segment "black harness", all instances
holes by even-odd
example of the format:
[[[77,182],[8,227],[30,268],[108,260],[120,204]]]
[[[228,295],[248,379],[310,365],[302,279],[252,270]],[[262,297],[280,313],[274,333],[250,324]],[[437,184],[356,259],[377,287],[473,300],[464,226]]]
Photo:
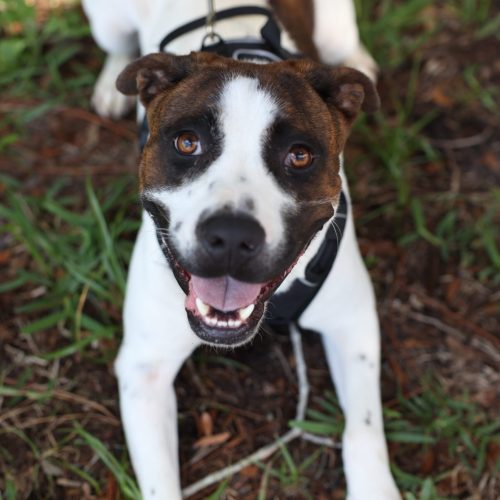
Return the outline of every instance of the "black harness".
[[[330,224],[318,251],[308,264],[305,271],[305,278],[296,278],[286,292],[280,293],[275,292],[268,303],[266,322],[270,327],[285,327],[292,322],[296,323],[321,288],[333,266],[345,228],[348,212],[346,197],[343,190],[340,195],[339,204],[335,213],[335,228]],[[201,50],[242,61],[266,63],[301,57],[290,53],[281,46],[281,32],[270,10],[254,6],[247,6],[228,9],[216,12],[218,21],[239,16],[254,15],[262,15],[267,17],[267,21],[261,30],[261,39],[223,40],[218,34],[208,35],[203,39]],[[192,21],[172,31],[160,43],[159,48],[162,52],[168,44],[179,37],[199,28],[206,26],[207,19],[203,17]],[[139,137],[141,152],[146,143],[149,132],[147,121],[145,116],[139,131]],[[211,44],[206,43],[208,39],[212,40]]]

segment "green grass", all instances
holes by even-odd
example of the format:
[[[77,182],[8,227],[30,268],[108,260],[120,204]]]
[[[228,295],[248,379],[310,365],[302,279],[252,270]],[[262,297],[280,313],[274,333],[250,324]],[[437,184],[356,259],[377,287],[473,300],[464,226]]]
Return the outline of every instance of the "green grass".
[[[29,264],[0,282],[0,293],[40,291],[16,306],[20,335],[35,337],[46,332],[60,336],[57,348],[38,355],[42,360],[89,359],[98,364],[107,364],[113,359],[121,331],[121,307],[125,286],[126,270],[140,218],[135,179],[125,175],[103,187],[89,178],[79,184],[65,177],[51,183],[45,192],[33,194],[11,172],[1,175],[2,197],[0,216],[2,228],[29,258]],[[383,110],[374,117],[361,117],[353,133],[364,149],[358,158],[352,158],[353,169],[348,174],[356,181],[357,166],[366,154],[380,165],[371,182],[382,185],[394,195],[388,203],[364,212],[357,222],[361,230],[380,221],[393,225],[394,239],[405,249],[418,242],[436,249],[444,262],[457,261],[460,269],[470,272],[485,285],[500,284],[500,253],[498,243],[498,213],[500,206],[500,190],[494,188],[476,198],[442,191],[425,192],[418,186],[426,174],[421,168],[425,164],[443,162],[443,152],[430,141],[425,130],[442,116],[440,109],[417,111],[416,103],[423,67],[423,51],[427,43],[443,29],[440,18],[433,18],[435,3],[429,0],[385,1],[357,0],[358,16],[363,41],[376,59],[388,81],[403,71],[409,74],[406,86],[390,88]],[[79,10],[69,6],[39,25],[35,8],[20,0],[0,2],[3,35],[0,41],[0,89],[3,97],[27,102],[0,118],[0,154],[12,159],[28,125],[57,105],[86,106],[101,55],[88,39],[89,29]],[[404,449],[398,456],[402,462],[418,450],[446,445],[446,459],[465,468],[475,482],[487,471],[487,449],[492,443],[499,444],[499,425],[466,395],[452,398],[439,384],[429,383],[422,377],[422,393],[410,398],[398,397],[395,405],[384,410],[389,443]],[[124,498],[139,498],[126,453],[119,458],[79,422],[60,441],[91,449],[113,475]],[[259,499],[265,499],[271,481],[277,481],[285,489],[307,492],[307,469],[316,462],[319,450],[297,462],[285,446],[271,462],[264,464]],[[447,4],[447,13],[477,40],[500,36],[500,18],[491,15],[493,4],[490,0],[456,0]],[[309,432],[340,438],[344,421],[334,395],[326,393],[308,410],[306,423],[289,422]],[[18,372],[15,385],[6,384],[0,371],[0,394],[4,408],[11,409],[28,400],[48,408],[53,403],[53,385],[49,381],[42,392],[23,387],[33,378],[33,369],[29,366]],[[466,108],[478,102],[483,112],[498,116],[499,89],[483,87],[478,66],[470,65],[464,69],[457,104]],[[411,474],[394,465],[393,472],[407,500],[438,499],[439,484],[453,473],[448,469],[432,475]],[[105,483],[69,460],[53,458],[51,462],[87,482],[95,495],[104,494]],[[27,446],[36,460],[42,460],[45,452],[26,431],[10,428],[1,432],[13,434]],[[17,498],[14,473],[7,473],[0,499]],[[245,366],[222,356],[211,356],[204,361],[248,371]],[[211,498],[223,498],[228,484],[223,482]],[[91,347],[97,342],[107,346],[97,351]],[[36,477],[44,476],[44,470],[38,465]],[[8,454],[0,443],[0,457]]]
[[[95,75],[81,61],[81,57],[89,48],[94,54],[96,50],[84,42],[90,34],[90,30],[78,10],[69,7],[77,2],[64,2],[67,7],[47,16],[46,22],[40,25],[37,21],[36,7],[21,0],[10,0],[5,2],[2,11],[2,26],[10,35],[0,40],[0,87],[7,86],[14,95],[40,97],[51,100],[56,99],[63,99],[77,89],[88,87],[94,83]]]
[[[268,496],[268,490],[269,479],[272,478],[279,482],[283,491],[289,496],[303,498],[310,500],[314,498],[310,493],[308,487],[309,480],[306,474],[307,471],[314,468],[323,449],[319,448],[304,459],[300,463],[296,463],[290,451],[286,445],[282,445],[278,454],[266,463],[257,463],[258,467],[263,471],[263,479],[257,495],[258,500],[265,500]]]
[[[17,308],[15,313],[35,319],[21,326],[21,333],[32,334],[55,327],[67,333],[68,343],[64,348],[42,355],[47,359],[54,359],[85,351],[92,342],[104,338],[113,339],[121,329],[120,312],[125,286],[126,267],[130,257],[132,246],[131,240],[139,225],[137,197],[135,191],[135,181],[127,176],[102,189],[98,197],[89,178],[85,183],[85,196],[64,193],[67,180],[58,180],[40,197],[23,195],[17,182],[11,178],[3,178],[8,187],[5,204],[0,206],[0,216],[4,221],[6,230],[28,250],[34,264],[26,269],[20,269],[16,276],[0,284],[0,292],[14,291],[28,284],[34,288],[42,288],[45,293]],[[80,207],[75,211],[75,204]]]
[[[140,492],[136,483],[130,476],[128,472],[129,464],[123,464],[115,458],[101,441],[84,430],[80,425],[76,424],[76,432],[83,440],[85,444],[93,449],[96,454],[104,463],[112,473],[116,479],[120,489],[125,498],[134,499],[140,498]],[[99,488],[96,493],[100,493]]]
[[[421,167],[426,164],[442,162],[442,153],[429,142],[424,129],[439,117],[440,111],[436,109],[420,114],[416,114],[415,101],[422,69],[420,48],[441,29],[438,18],[429,25],[433,3],[426,0],[412,0],[402,3],[395,0],[386,0],[375,5],[368,1],[357,0],[358,20],[363,41],[380,65],[381,72],[389,78],[397,72],[399,67],[411,65],[409,80],[406,89],[394,88],[389,96],[390,102],[382,102],[382,109],[374,118],[364,116],[356,122],[354,133],[365,146],[365,152],[378,159],[381,169],[377,181],[393,187],[395,201],[387,203],[381,208],[365,214],[359,221],[360,225],[371,223],[387,215],[396,221],[396,236],[402,246],[407,245],[420,238],[439,249],[443,260],[458,254],[463,268],[477,266],[479,254],[486,255],[488,262],[476,273],[480,280],[500,283],[499,238],[497,229],[499,204],[498,191],[493,188],[484,201],[486,208],[478,220],[459,221],[458,208],[464,201],[463,197],[448,198],[446,211],[435,227],[429,227],[425,208],[442,201],[443,193],[428,194],[425,198],[415,192],[415,185],[422,176]],[[494,34],[500,39],[499,31],[494,31],[492,27],[498,25],[499,16],[491,16],[492,3],[488,0],[456,0],[447,7],[452,16],[471,29],[479,38]],[[484,88],[477,76],[478,68],[472,64],[463,71],[464,89],[460,89],[457,98],[464,105],[480,102],[484,109],[498,117],[498,102],[500,91],[497,87]],[[406,222],[409,218],[413,220],[413,228],[409,231]],[[355,182],[356,176],[348,169],[347,173]],[[392,108],[389,115],[386,108]]]
[[[89,68],[89,61],[102,59],[100,52],[90,38],[90,28],[77,8],[78,0],[63,0],[59,8],[48,13],[44,23],[38,22],[36,6],[24,0],[4,0],[0,5],[0,29],[5,32],[0,37],[0,90],[3,96],[15,99],[30,97],[24,106],[16,106],[14,110],[0,119],[0,154],[16,143],[29,123],[38,116],[42,116],[49,110],[62,104],[86,107],[89,99],[89,92],[95,81],[98,65]],[[1,129],[8,129],[7,133]]]
[[[422,391],[420,395],[409,398],[399,395],[396,409],[384,407],[384,419],[386,436],[389,443],[397,443],[405,445],[407,449],[406,454],[411,462],[427,447],[437,447],[445,444],[447,460],[454,464],[461,463],[474,481],[479,481],[485,471],[488,445],[500,445],[500,419],[491,420],[480,406],[470,401],[469,395],[465,394],[459,398],[451,398],[436,381],[422,379]],[[290,421],[290,425],[320,436],[333,436],[340,441],[344,424],[343,417],[335,395],[327,391],[324,398],[315,401],[320,410],[309,409],[305,422]],[[450,476],[452,469],[443,471],[428,477],[408,473],[393,465],[393,471],[396,481],[408,500],[416,498],[423,500],[427,498],[438,499],[436,484]],[[500,471],[500,462],[495,469]]]

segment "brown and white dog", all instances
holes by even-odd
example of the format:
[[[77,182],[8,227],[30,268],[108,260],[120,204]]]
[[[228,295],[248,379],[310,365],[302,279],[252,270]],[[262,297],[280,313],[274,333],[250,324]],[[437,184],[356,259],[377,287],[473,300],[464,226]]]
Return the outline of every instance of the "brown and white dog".
[[[177,417],[173,381],[182,363],[198,345],[237,346],[250,341],[257,332],[271,294],[285,292],[294,280],[303,278],[307,264],[316,253],[330,223],[334,223],[341,187],[347,192],[342,171],[342,154],[352,123],[360,110],[374,111],[379,101],[371,79],[355,69],[326,66],[313,59],[333,64],[348,62],[373,77],[375,65],[359,43],[352,0],[276,0],[271,3],[289,35],[284,42],[285,47],[309,55],[309,59],[260,64],[237,61],[206,53],[190,52],[199,49],[204,30],[195,30],[173,41],[167,53],[155,53],[159,41],[170,30],[207,13],[206,0],[83,0],[96,41],[110,54],[95,89],[93,103],[101,115],[120,116],[130,107],[130,96],[138,96],[147,113],[150,132],[140,163],[140,191],[145,210],[130,267],[124,313],[124,338],[116,365],[119,380],[121,411],[130,453],[143,498],[171,500],[181,497],[177,448]],[[350,500],[392,500],[400,497],[390,472],[384,436],[379,384],[379,330],[372,287],[356,243],[353,222],[349,217],[334,267],[318,294],[300,318],[300,325],[322,333],[327,357],[346,419],[342,451]],[[258,36],[262,18],[250,16],[217,23],[217,30],[224,39]],[[219,0],[217,9],[247,4],[243,1]],[[132,62],[137,51],[147,55]],[[251,3],[266,7],[265,0]]]

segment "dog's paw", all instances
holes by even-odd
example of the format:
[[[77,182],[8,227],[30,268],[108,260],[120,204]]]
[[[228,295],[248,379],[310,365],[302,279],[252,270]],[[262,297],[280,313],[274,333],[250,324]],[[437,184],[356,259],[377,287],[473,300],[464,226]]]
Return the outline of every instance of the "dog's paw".
[[[136,103],[135,97],[126,96],[120,93],[116,88],[115,84],[117,77],[124,68],[131,60],[129,56],[115,55],[108,55],[106,62],[97,80],[91,100],[91,103],[96,112],[103,117],[117,119],[123,117],[133,108]]]
[[[379,69],[377,64],[371,55],[363,45],[360,42],[357,48],[347,59],[343,61],[343,65],[356,69],[360,71],[366,75],[376,84],[377,80]]]

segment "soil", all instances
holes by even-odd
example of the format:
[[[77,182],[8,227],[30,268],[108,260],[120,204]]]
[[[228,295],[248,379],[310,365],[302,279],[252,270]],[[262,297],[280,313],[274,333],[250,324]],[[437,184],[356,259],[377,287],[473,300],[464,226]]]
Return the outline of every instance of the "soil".
[[[465,394],[492,418],[498,410],[500,381],[499,367],[500,290],[493,274],[481,279],[481,269],[492,265],[480,241],[472,250],[475,260],[465,262],[455,246],[445,258],[439,249],[419,237],[402,245],[400,237],[415,230],[409,208],[396,213],[388,212],[358,226],[359,241],[376,289],[383,337],[382,386],[385,407],[398,408],[400,396],[412,397],[426,390],[424,379],[439,381],[447,397],[460,397]],[[106,485],[99,499],[119,498],[116,481],[107,468],[81,440],[75,440],[72,431],[74,421],[101,440],[116,457],[124,458],[126,451],[120,423],[112,359],[97,364],[92,358],[97,351],[86,351],[49,364],[35,357],[65,345],[65,340],[56,329],[31,336],[19,335],[19,326],[26,321],[16,310],[35,292],[28,289],[0,295],[0,355],[4,385],[15,386],[21,381],[26,389],[36,391],[51,384],[55,386],[50,404],[28,398],[4,406],[0,396],[0,433],[5,456],[0,456],[0,470],[14,471],[19,498],[94,498],[87,480],[63,467],[65,463],[75,464]],[[500,87],[500,52],[495,37],[478,39],[453,23],[419,49],[420,65],[411,117],[416,122],[432,110],[436,115],[423,129],[420,135],[440,152],[433,163],[417,152],[408,161],[411,192],[423,201],[428,228],[435,229],[453,204],[459,226],[472,224],[487,210],[493,186],[500,186],[500,129],[498,116],[473,97],[457,98],[468,93],[462,73],[473,64],[480,85],[488,89]],[[262,333],[251,346],[224,354],[209,349],[201,350],[183,368],[177,380],[182,482],[184,486],[236,461],[284,433],[295,414],[297,387],[294,370],[295,363],[288,336]],[[98,117],[86,109],[61,106],[29,122],[24,137],[0,161],[0,170],[22,182],[22,192],[37,195],[61,175],[70,179],[66,190],[82,194],[86,175],[91,175],[97,186],[112,182],[118,177],[129,176],[133,187],[137,161],[136,126],[133,117],[115,123]],[[487,450],[485,472],[479,482],[447,448],[445,441],[431,446],[390,443],[390,454],[399,469],[423,477],[453,471],[437,482],[439,495],[448,498],[496,500],[500,494],[500,484],[492,471],[500,449],[498,442]],[[305,469],[300,480],[287,486],[270,475],[266,498],[343,498],[344,490],[340,449],[323,448],[298,440],[288,448],[297,465],[319,449],[313,464]],[[395,199],[395,190],[362,136],[354,134],[346,154],[357,221],[367,221],[366,216]],[[311,408],[320,409],[318,400],[333,389],[318,336],[312,332],[303,337],[311,388]],[[384,112],[397,125],[395,102],[404,98],[413,67],[411,61],[381,75],[379,86]],[[1,274],[7,278],[32,265],[28,252],[9,235],[2,235],[0,251]],[[263,466],[249,466],[230,480],[224,498],[254,499],[263,479]],[[39,102],[7,97],[0,105],[2,114]],[[23,430],[35,446],[10,432],[2,432],[7,426]],[[101,346],[111,353],[117,348],[118,339]],[[193,497],[205,499],[213,487]],[[461,200],[452,204],[447,194],[451,193]],[[367,126],[378,127],[373,117]],[[199,440],[208,436],[208,446]],[[112,312],[120,322],[119,310]],[[139,215],[138,205],[130,208]]]

